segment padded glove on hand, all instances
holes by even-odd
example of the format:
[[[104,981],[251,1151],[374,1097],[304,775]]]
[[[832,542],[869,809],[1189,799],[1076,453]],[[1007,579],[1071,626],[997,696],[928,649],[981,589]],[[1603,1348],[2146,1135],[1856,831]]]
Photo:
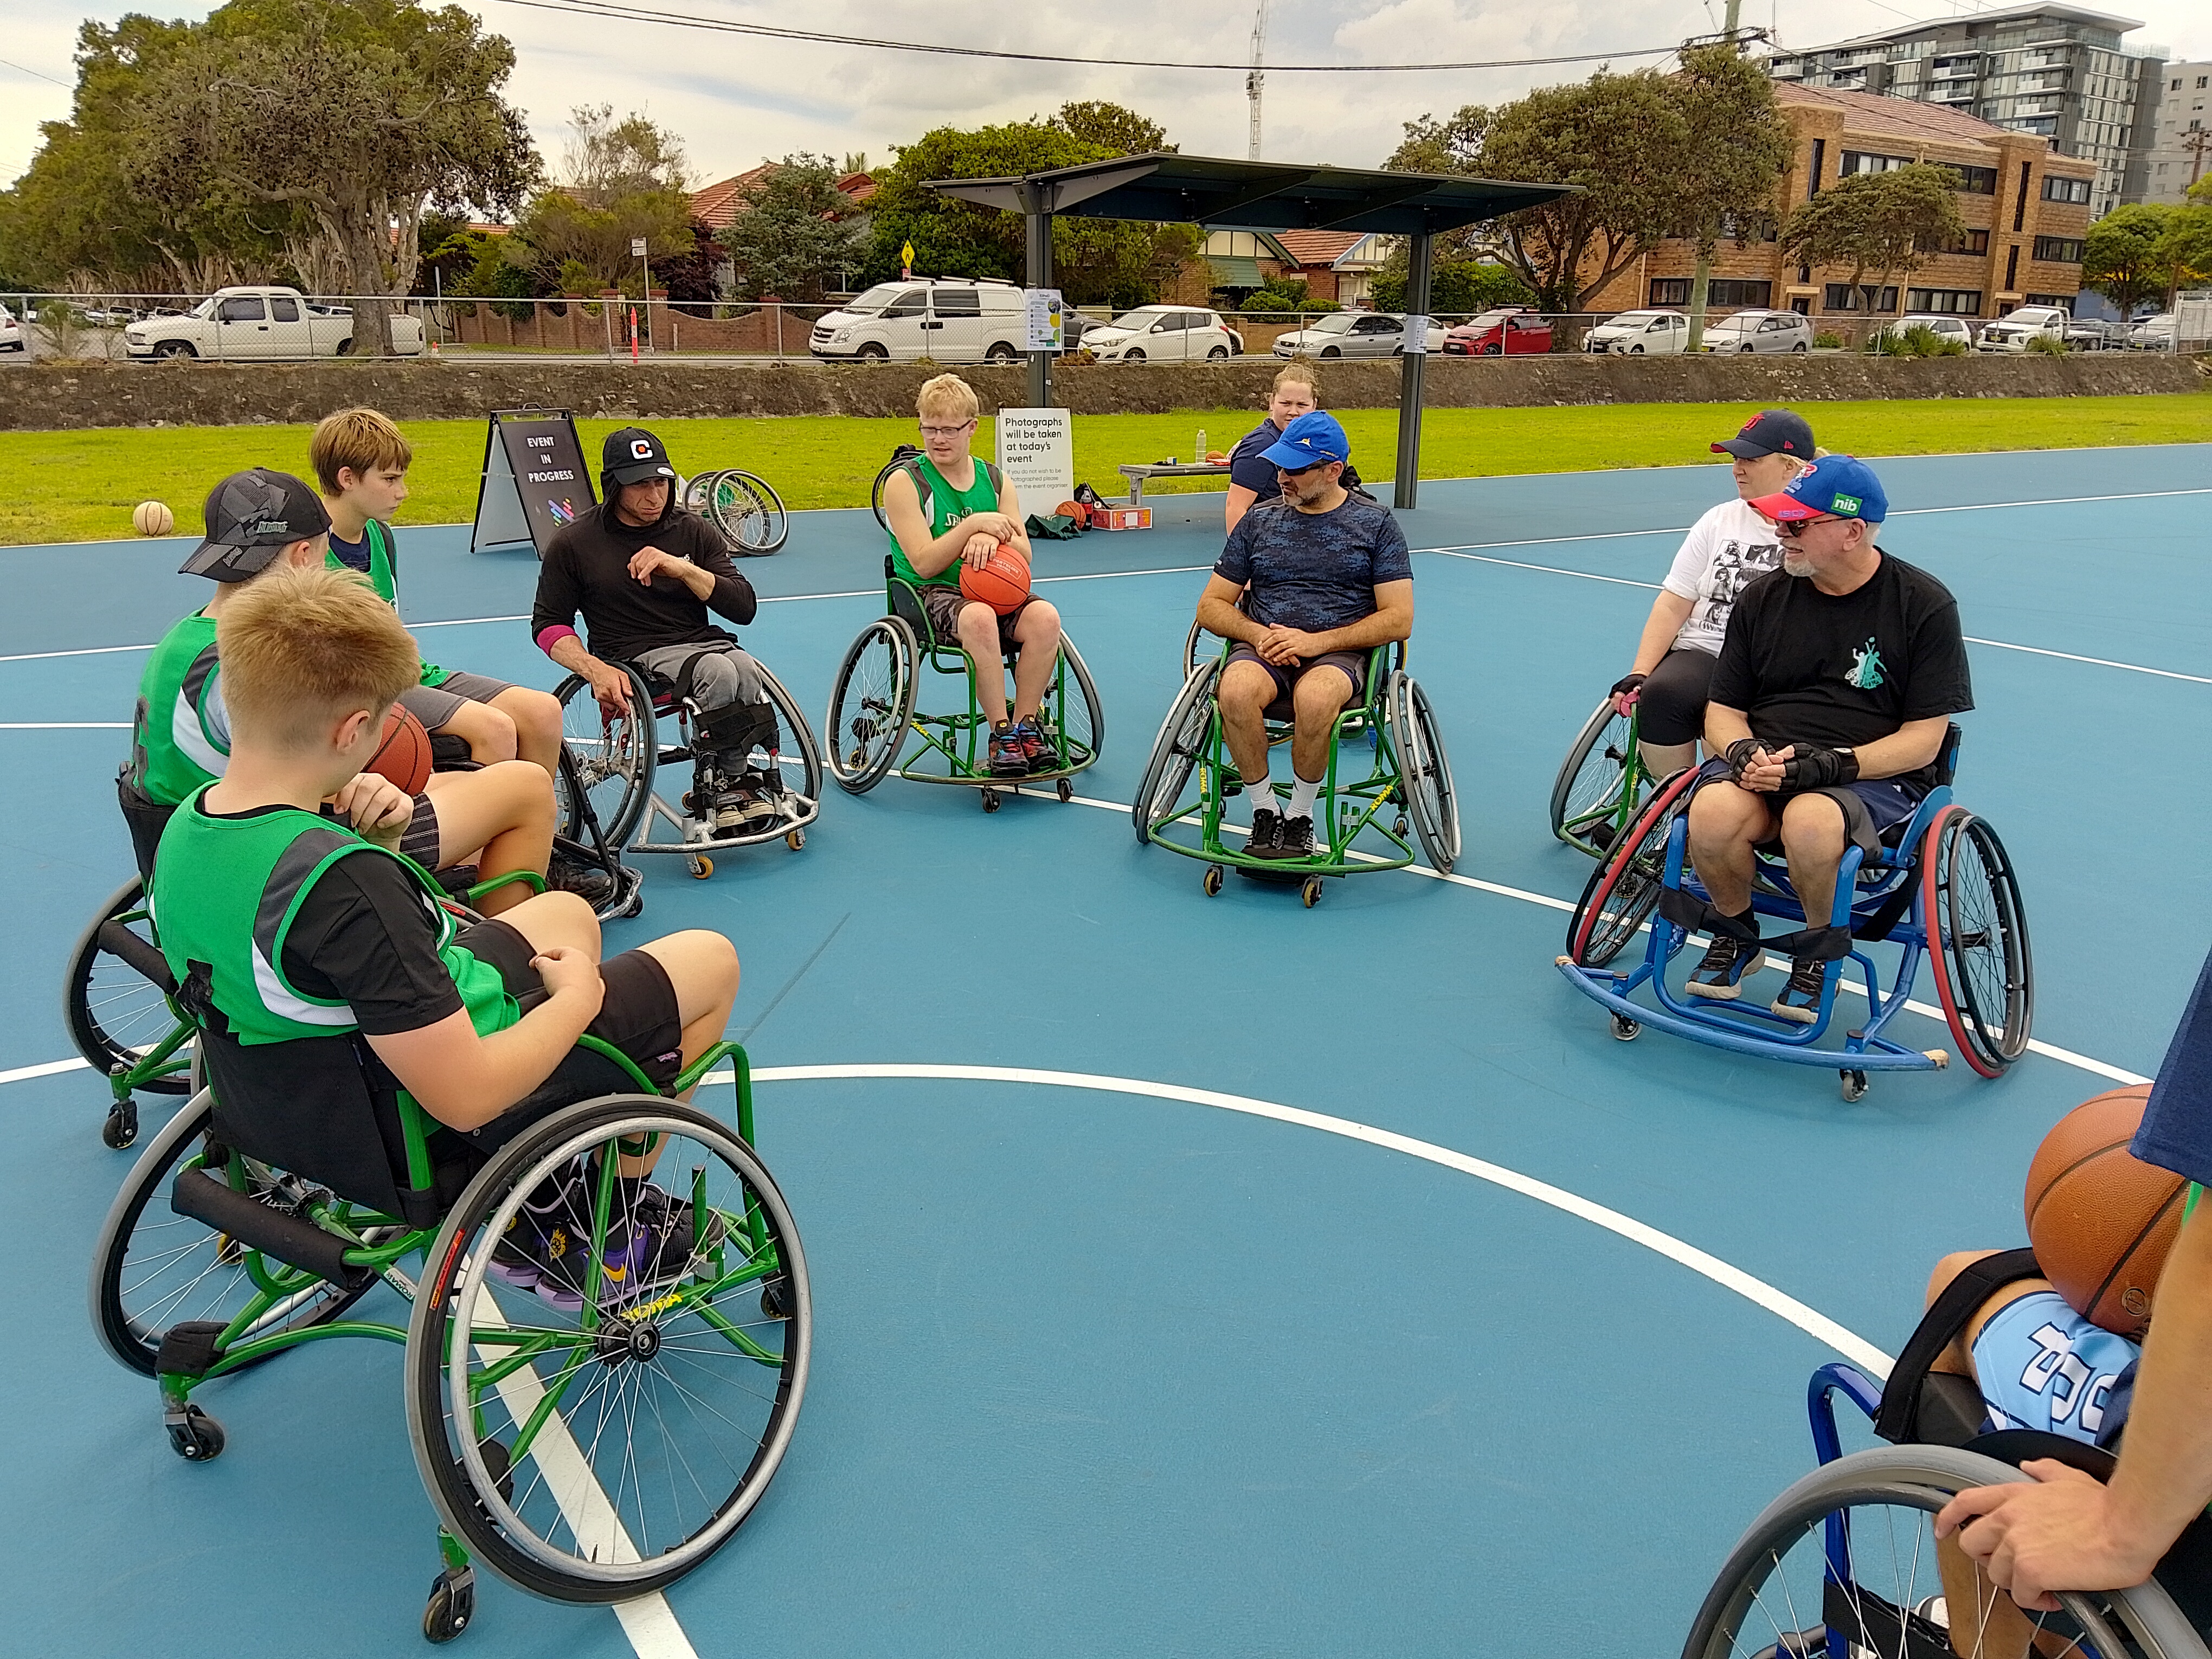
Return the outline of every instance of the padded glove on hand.
[[[1795,746],[1795,754],[1784,764],[1782,788],[1785,792],[1822,788],[1854,782],[1859,775],[1856,753],[1839,751],[1801,744]]]
[[[1610,693],[1615,712],[1625,717],[1637,701],[1647,678],[1644,673],[1632,672],[1623,677],[1612,686]]]
[[[1733,779],[1740,783],[1753,757],[1765,747],[1757,738],[1747,738],[1732,742],[1724,751],[1724,757],[1730,768]]]

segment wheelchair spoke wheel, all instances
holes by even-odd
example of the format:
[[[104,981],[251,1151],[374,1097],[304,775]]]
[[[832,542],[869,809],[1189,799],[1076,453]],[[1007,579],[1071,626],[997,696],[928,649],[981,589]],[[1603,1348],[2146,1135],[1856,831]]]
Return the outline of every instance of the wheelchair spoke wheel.
[[[788,535],[788,517],[780,496],[764,479],[738,468],[716,472],[705,489],[705,515],[720,530],[734,551],[744,557],[771,555],[783,545]]]
[[[860,794],[875,787],[897,761],[912,717],[916,690],[917,646],[913,630],[898,617],[883,617],[872,621],[851,645],[839,670],[825,722],[822,754],[832,777],[849,793]]]
[[[132,1068],[175,1030],[179,1018],[167,997],[170,974],[156,944],[140,879],[134,878],[114,892],[77,941],[65,975],[64,1018],[78,1052],[102,1076]],[[189,1046],[173,1055],[177,1068],[137,1080],[133,1086],[147,1092],[182,1095],[188,1090]]]
[[[262,1288],[253,1281],[258,1272],[283,1294],[244,1334],[249,1339],[323,1323],[338,1316],[376,1281],[350,1290],[261,1256],[196,1219],[174,1213],[167,1199],[175,1176],[185,1168],[211,1167],[213,1096],[203,1090],[145,1146],[108,1212],[94,1254],[89,1301],[93,1323],[102,1346],[120,1364],[150,1377],[163,1333],[187,1320],[226,1322],[243,1310]],[[307,1187],[247,1159],[232,1181],[271,1207],[295,1210]]]
[[[657,737],[649,687],[634,669],[624,669],[629,679],[629,703],[623,714],[611,720],[602,711],[586,680],[570,675],[556,691],[563,715],[563,740],[573,763],[574,779],[556,778],[556,808],[562,833],[579,841],[588,840],[573,796],[578,788],[588,798],[607,843],[617,852],[628,843],[647,808],[657,758]]]
[[[888,520],[883,504],[884,489],[888,481],[907,463],[923,453],[917,447],[902,443],[895,448],[891,459],[878,472],[872,486],[871,501],[872,511],[879,526],[888,532]]]
[[[1556,838],[1595,857],[1600,855],[1620,827],[1620,809],[1632,777],[1641,779],[1640,769],[1631,767],[1635,731],[1633,718],[1615,714],[1609,696],[1591,715],[1571,747],[1554,781],[1549,805],[1550,830]]]
[[[483,1564],[527,1591],[571,1602],[620,1601],[668,1586],[726,1543],[764,1493],[790,1441],[805,1390],[811,1345],[811,1299],[797,1232],[775,1182],[738,1135],[702,1110],[652,1096],[613,1096],[571,1108],[526,1131],[472,1180],[430,1249],[406,1345],[408,1424],[419,1468],[445,1525]],[[650,1177],[617,1171],[650,1161]]]
[[[1705,1599],[1683,1650],[1685,1659],[1946,1659],[1959,1652],[1999,1659],[2036,1659],[2037,1655],[2099,1655],[2104,1659],[2179,1659],[2206,1651],[2170,1598],[2154,1585],[2124,1592],[2063,1595],[2057,1613],[2021,1613],[1972,1560],[1938,1548],[1933,1515],[1959,1490],[2026,1479],[2011,1464],[1942,1447],[1883,1447],[1838,1459],[1794,1484],[1765,1510],[1736,1545]],[[1950,1562],[1948,1584],[1938,1565]]]
[[[1058,670],[1053,684],[1048,689],[1038,713],[1044,735],[1061,757],[1062,765],[1054,769],[1082,770],[1095,763],[1103,749],[1104,722],[1103,709],[1088,668],[1073,641],[1063,635]]]
[[[1401,788],[1423,850],[1432,869],[1448,875],[1463,851],[1455,792],[1441,735],[1425,694],[1411,677],[1399,671],[1389,678],[1385,711],[1401,774]]]
[[[1571,920],[1566,945],[1571,959],[1578,967],[1604,967],[1630,943],[1657,905],[1663,881],[1668,836],[1675,817],[1686,809],[1696,771],[1687,769],[1667,782],[1644,807],[1628,830],[1608,848],[1590,876]]]
[[[2033,1019],[2033,963],[2021,897],[2010,860],[1991,825],[1961,807],[1948,807],[1928,831],[1921,850],[1921,912],[1939,995],[1948,1024],[1970,1066],[1984,1077],[1996,1077],[2026,1052]]]
[[[1205,759],[1213,712],[1213,693],[1219,666],[1218,659],[1209,658],[1192,668],[1158,733],[1132,805],[1131,815],[1138,843],[1149,845],[1153,830],[1175,814],[1194,769]]]
[[[776,710],[780,722],[796,746],[796,755],[786,750],[780,755],[784,787],[798,793],[808,802],[819,805],[823,779],[823,759],[810,725],[793,695],[763,665],[760,671],[768,694]],[[796,775],[789,763],[797,760]]]

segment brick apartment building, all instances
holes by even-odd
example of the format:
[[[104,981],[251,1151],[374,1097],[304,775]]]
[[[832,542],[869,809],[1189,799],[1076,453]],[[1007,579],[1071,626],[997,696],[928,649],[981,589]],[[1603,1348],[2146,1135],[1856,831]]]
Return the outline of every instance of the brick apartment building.
[[[1923,161],[1948,166],[1959,176],[1959,208],[1967,232],[1960,246],[1936,255],[1879,295],[1874,316],[1927,312],[1991,319],[2028,303],[2070,306],[2078,290],[2095,163],[2057,154],[2045,137],[2010,130],[1940,106],[1857,92],[1780,83],[1775,88],[1778,105],[1796,135],[1793,156],[1783,184],[1783,214],[1844,177]],[[1810,315],[1867,319],[1863,295],[1850,290],[1849,270],[1784,265],[1773,240],[1741,246],[1724,240],[1715,256],[1709,298],[1711,313],[1755,307],[1793,310]],[[1695,252],[1689,244],[1668,241],[1583,301],[1591,312],[1687,305]]]

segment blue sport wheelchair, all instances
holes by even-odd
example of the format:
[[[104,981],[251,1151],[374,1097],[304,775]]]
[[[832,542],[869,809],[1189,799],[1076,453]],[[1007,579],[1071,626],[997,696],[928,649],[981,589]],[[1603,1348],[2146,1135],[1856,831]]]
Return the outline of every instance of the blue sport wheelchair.
[[[1753,888],[1753,911],[1799,923],[1798,931],[1760,939],[1767,951],[1819,957],[1832,963],[1814,1023],[1796,1024],[1750,1000],[1709,1003],[1686,996],[1668,972],[1694,933],[1734,926],[1713,909],[1687,858],[1688,805],[1702,774],[1691,767],[1664,781],[1599,862],[1575,908],[1559,967],[1569,982],[1610,1011],[1615,1037],[1631,1041],[1646,1024],[1735,1052],[1838,1070],[1847,1102],[1863,1096],[1870,1072],[1939,1069],[1949,1064],[1946,1050],[1911,1048],[1884,1034],[1909,1000],[1923,956],[1930,960],[1944,1016],[1970,1067],[1994,1079],[2027,1050],[2033,1009],[2032,959],[2023,905],[2012,862],[1991,824],[1954,802],[1951,787],[1960,736],[1953,725],[1939,755],[1937,780],[1907,823],[1887,835],[1874,857],[1847,846],[1838,871],[1834,910],[1822,925],[1812,925],[1794,893],[1778,848],[1760,848]],[[1856,971],[1866,1013],[1849,1024],[1841,1045],[1825,1043],[1842,991]],[[1863,945],[1887,940],[1900,951],[1887,987]],[[1643,959],[1626,972],[1609,965],[1647,927]]]
[[[2212,1521],[2200,1516],[2179,1537],[2146,1584],[2124,1590],[2061,1595],[2058,1613],[2021,1613],[1972,1560],[1934,1538],[1934,1514],[1960,1490],[2027,1480],[2021,1462],[2050,1457],[2106,1480],[2117,1459],[2107,1448],[2025,1428],[1985,1431],[1986,1408],[1972,1379],[1929,1368],[1983,1301],[2002,1285],[2040,1273],[2032,1251],[2015,1249],[1973,1262],[1935,1300],[1882,1384],[1848,1363],[1826,1363],[1812,1374],[1807,1401],[1819,1468],[1789,1487],[1759,1516],[1730,1553],[1701,1606],[1683,1650],[1685,1659],[1939,1659],[1981,1655],[2002,1659],[2206,1659],[2212,1622]],[[1838,1394],[1861,1411],[1884,1444],[1844,1455],[1833,1401]]]

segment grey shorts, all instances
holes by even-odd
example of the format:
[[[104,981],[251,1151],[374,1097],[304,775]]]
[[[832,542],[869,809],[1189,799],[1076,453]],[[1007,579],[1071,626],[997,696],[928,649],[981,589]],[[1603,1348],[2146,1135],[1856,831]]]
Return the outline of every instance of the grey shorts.
[[[950,649],[959,648],[958,619],[969,606],[981,603],[966,598],[957,587],[934,585],[922,586],[919,591],[932,632],[939,646]],[[997,617],[998,632],[1002,651],[1011,654],[1017,647],[1013,629],[1025,608],[1036,600],[1034,594],[1009,613]]]
[[[653,648],[636,653],[633,660],[642,672],[677,685],[686,662],[696,659],[692,669],[692,698],[702,714],[727,707],[763,704],[769,701],[761,665],[741,647],[731,642],[705,642]]]
[[[1360,699],[1368,658],[1365,652],[1331,652],[1288,668],[1267,662],[1250,644],[1240,642],[1231,652],[1227,662],[1251,661],[1269,672],[1275,684],[1277,701],[1289,697],[1297,682],[1313,669],[1324,665],[1338,668],[1351,683],[1352,690],[1345,707],[1352,707]]]
[[[427,731],[435,733],[452,720],[465,701],[489,703],[499,695],[515,687],[509,683],[463,671],[453,671],[439,686],[417,685],[403,692],[398,701],[420,720]]]

